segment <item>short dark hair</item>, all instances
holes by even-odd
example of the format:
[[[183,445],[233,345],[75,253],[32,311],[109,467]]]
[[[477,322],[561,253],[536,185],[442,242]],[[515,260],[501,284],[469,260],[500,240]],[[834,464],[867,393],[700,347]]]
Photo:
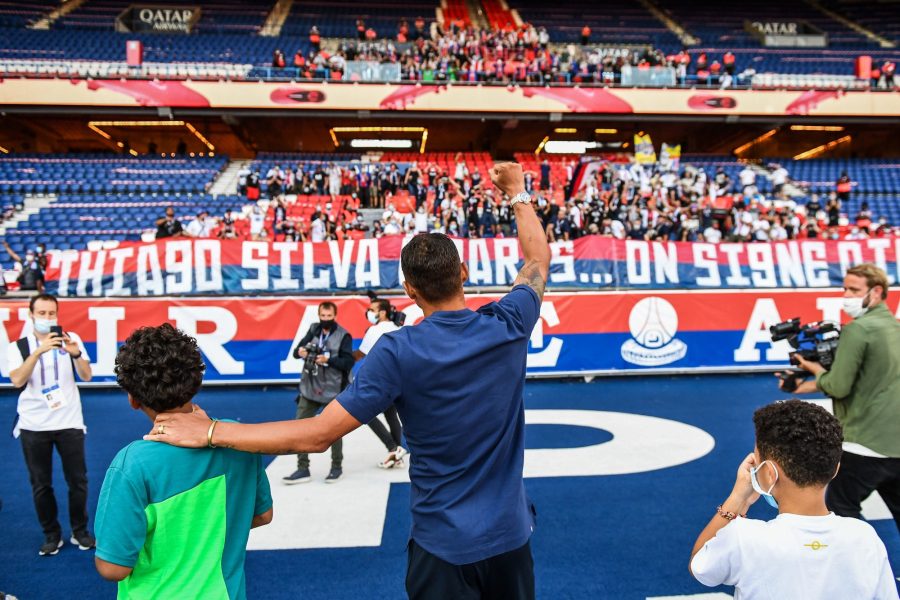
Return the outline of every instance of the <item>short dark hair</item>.
[[[118,384],[140,404],[156,412],[162,412],[181,407],[192,399],[201,387],[205,366],[195,338],[189,336],[167,323],[154,327],[142,327],[132,333],[118,351],[115,361],[115,372]]]
[[[448,299],[459,293],[462,284],[460,270],[460,256],[454,243],[448,236],[438,233],[423,233],[413,237],[403,249],[401,255],[401,266],[406,279],[427,302],[436,302]]]
[[[756,432],[756,444],[762,460],[776,460],[787,476],[800,487],[827,485],[834,476],[841,458],[843,436],[841,424],[834,416],[820,406],[809,402],[794,399],[774,403],[758,409],[753,416]]]
[[[29,306],[29,310],[33,313],[35,304],[39,301],[51,301],[58,306],[58,299],[54,296],[50,294],[43,293],[35,295],[31,298]]]
[[[338,310],[337,305],[333,302],[329,301],[325,301],[320,303],[317,310],[325,309],[327,310],[329,309],[334,312],[336,317]]]
[[[372,300],[371,304],[377,306],[378,312],[383,311],[390,317],[392,310],[392,305],[388,300],[380,298]]]

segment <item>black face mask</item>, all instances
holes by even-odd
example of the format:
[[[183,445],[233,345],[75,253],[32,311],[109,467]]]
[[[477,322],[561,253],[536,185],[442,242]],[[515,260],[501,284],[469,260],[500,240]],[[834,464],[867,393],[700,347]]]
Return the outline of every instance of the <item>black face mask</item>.
[[[335,320],[331,319],[333,320],[320,320],[320,324],[323,329],[329,329],[329,330],[333,328],[335,324]]]

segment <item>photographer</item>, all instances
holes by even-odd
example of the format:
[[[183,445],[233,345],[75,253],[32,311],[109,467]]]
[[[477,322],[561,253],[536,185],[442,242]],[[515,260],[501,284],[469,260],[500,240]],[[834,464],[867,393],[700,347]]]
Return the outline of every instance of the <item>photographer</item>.
[[[318,412],[348,386],[354,361],[352,350],[352,339],[349,333],[335,321],[337,308],[334,303],[327,301],[321,303],[318,308],[319,322],[312,325],[293,352],[294,357],[304,360],[303,372],[299,387],[297,419],[313,418]],[[338,438],[331,446],[332,466],[325,483],[336,483],[342,476],[342,439]],[[282,479],[288,485],[311,481],[308,453],[299,453],[297,471]]]
[[[372,349],[378,341],[384,334],[397,331],[403,323],[405,315],[397,312],[388,300],[373,297],[367,312],[367,319],[372,325],[366,332],[358,350],[354,351],[353,356],[356,361],[363,359]],[[402,445],[402,427],[396,407],[391,405],[383,414],[388,424],[389,431],[376,416],[368,425],[379,438],[388,450],[388,455],[378,466],[385,469],[403,466],[403,457],[408,453]]]
[[[877,489],[900,529],[900,324],[885,306],[888,290],[887,273],[872,264],[862,264],[848,269],[844,279],[843,309],[854,320],[843,328],[833,364],[829,371],[819,363],[797,357],[800,366],[815,376],[815,380],[805,381],[798,386],[797,393],[823,392],[834,400],[834,412],[844,428],[843,452],[840,471],[828,488],[826,499],[829,508],[838,515],[861,518],[861,502]]]
[[[56,501],[52,486],[53,448],[59,453],[68,489],[69,518],[72,531],[71,542],[84,551],[95,546],[94,538],[88,533],[87,497],[88,493],[84,443],[85,429],[79,392],[75,380],[75,372],[84,381],[91,381],[92,373],[88,355],[80,338],[73,332],[63,332],[57,323],[58,303],[54,296],[41,294],[31,298],[30,313],[35,332],[12,343],[7,347],[7,358],[12,386],[22,388],[17,405],[18,419],[12,434],[20,439],[30,478],[36,512],[45,536],[38,555],[49,556],[57,554],[63,543]]]

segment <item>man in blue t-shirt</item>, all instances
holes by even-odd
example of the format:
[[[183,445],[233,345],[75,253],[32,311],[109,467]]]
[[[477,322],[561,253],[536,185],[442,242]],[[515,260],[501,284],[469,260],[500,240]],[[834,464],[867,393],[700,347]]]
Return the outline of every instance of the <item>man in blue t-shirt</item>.
[[[519,164],[497,164],[491,171],[492,182],[512,200],[525,261],[509,295],[474,312],[466,308],[463,285],[469,274],[451,239],[441,234],[424,234],[414,237],[401,253],[406,292],[425,313],[423,322],[385,335],[371,351],[354,382],[315,419],[262,424],[219,423],[211,440],[206,439],[211,421],[200,411],[192,415],[159,415],[149,439],[187,447],[216,446],[273,454],[324,451],[333,441],[374,418],[394,403],[404,424],[411,455],[410,467],[412,524],[406,585],[410,599],[452,598],[457,599],[498,598],[529,599],[534,597],[533,563],[529,543],[535,520],[523,484],[524,440],[524,385],[528,340],[537,321],[549,268],[550,252],[543,228],[532,206]]]

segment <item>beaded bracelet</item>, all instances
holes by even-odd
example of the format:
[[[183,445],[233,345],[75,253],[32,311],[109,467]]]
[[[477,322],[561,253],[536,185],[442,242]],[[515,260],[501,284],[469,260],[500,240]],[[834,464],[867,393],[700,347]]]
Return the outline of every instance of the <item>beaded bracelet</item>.
[[[733,521],[739,516],[746,519],[746,514],[739,515],[739,514],[733,512],[727,511],[723,509],[722,505],[718,505],[716,509],[719,516],[729,521]]]

